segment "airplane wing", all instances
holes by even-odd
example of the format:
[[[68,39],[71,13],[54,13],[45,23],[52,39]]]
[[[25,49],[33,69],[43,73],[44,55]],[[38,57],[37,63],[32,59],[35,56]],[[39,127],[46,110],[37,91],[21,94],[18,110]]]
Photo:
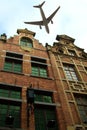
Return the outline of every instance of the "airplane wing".
[[[35,21],[33,22],[25,22],[23,23],[28,24],[39,25],[43,25],[43,21]]]
[[[57,12],[59,10],[60,6],[47,18],[48,24],[50,22]]]

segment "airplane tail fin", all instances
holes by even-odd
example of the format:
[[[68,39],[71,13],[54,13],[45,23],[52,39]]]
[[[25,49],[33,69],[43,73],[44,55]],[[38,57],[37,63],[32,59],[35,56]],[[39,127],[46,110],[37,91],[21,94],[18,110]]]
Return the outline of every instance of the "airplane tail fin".
[[[41,8],[45,2],[45,0],[43,3],[37,6],[32,6],[36,8]]]

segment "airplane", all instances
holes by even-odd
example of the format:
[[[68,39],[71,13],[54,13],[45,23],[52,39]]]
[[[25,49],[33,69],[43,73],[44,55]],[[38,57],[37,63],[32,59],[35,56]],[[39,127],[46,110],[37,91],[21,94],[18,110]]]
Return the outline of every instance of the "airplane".
[[[40,8],[40,12],[42,17],[42,21],[38,21],[30,22],[25,22],[23,23],[28,24],[39,25],[40,29],[42,29],[41,25],[42,26],[45,26],[46,32],[49,33],[49,29],[48,24],[51,20],[51,24],[53,24],[53,23],[52,19],[57,12],[59,10],[60,6],[47,18],[46,18],[43,10],[42,7],[45,2],[45,1],[41,4],[36,6],[32,6],[36,8]]]

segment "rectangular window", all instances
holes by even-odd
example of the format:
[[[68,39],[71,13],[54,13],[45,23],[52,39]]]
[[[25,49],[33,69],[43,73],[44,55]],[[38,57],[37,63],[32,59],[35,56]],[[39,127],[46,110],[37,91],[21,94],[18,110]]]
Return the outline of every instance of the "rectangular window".
[[[1,89],[0,87],[0,96],[2,97],[6,97],[11,98],[20,99],[21,97],[21,92],[19,91],[11,90],[5,89]]]
[[[17,54],[8,52],[7,51],[4,65],[4,70],[8,71],[21,73],[22,71],[22,55]]]
[[[78,79],[74,66],[73,66],[69,64],[65,64],[63,65],[64,67],[64,71],[68,80],[71,80],[78,81]]]
[[[87,124],[87,96],[79,95],[75,95],[75,99],[77,104],[80,115],[83,122],[83,123]]]
[[[32,40],[26,37],[22,37],[20,41],[20,45],[25,47],[29,47],[32,48],[33,46]]]
[[[41,106],[37,107],[36,105],[35,109],[34,113],[35,111],[35,130],[58,130],[57,122],[56,117],[56,113],[54,108],[50,107],[39,107]],[[50,122],[52,121],[56,122],[53,124]]]
[[[14,128],[20,128],[20,121],[21,123],[20,116],[20,106],[17,106],[9,104],[1,104],[0,102],[0,127],[5,127],[6,125],[6,118],[9,114],[10,115],[14,118],[12,126]]]
[[[76,52],[73,50],[69,50],[68,49],[69,55],[74,56],[76,56]]]
[[[43,102],[52,103],[52,93],[50,93],[43,91],[45,92],[41,91],[35,91],[35,101]]]
[[[7,85],[0,84],[0,97],[4,97],[17,99],[21,99],[21,88],[19,87],[15,87]]]
[[[34,76],[47,77],[48,76],[47,73],[47,66],[46,61],[47,60],[43,59],[32,57],[31,59],[32,73],[33,77]]]

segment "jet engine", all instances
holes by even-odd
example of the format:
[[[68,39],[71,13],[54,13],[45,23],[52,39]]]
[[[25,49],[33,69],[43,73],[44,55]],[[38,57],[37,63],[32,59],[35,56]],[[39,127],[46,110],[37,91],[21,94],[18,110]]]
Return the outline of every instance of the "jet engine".
[[[53,24],[53,21],[51,19],[51,24]]]
[[[40,24],[40,29],[42,29],[41,25]]]

